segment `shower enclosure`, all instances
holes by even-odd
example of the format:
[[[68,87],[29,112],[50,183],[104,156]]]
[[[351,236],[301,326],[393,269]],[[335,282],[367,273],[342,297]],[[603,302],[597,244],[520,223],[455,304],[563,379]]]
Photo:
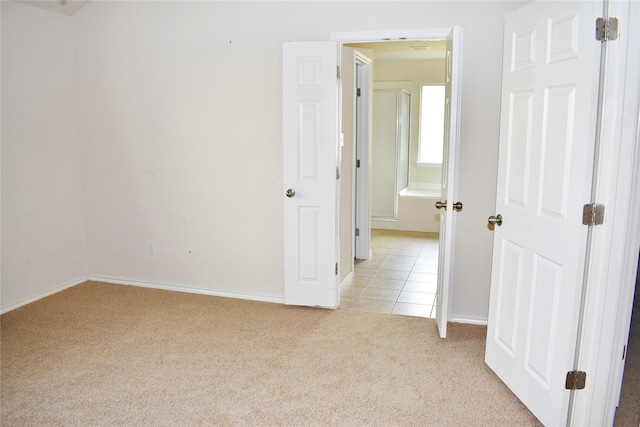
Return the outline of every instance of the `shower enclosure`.
[[[397,221],[398,205],[398,196],[401,190],[408,186],[411,94],[406,89],[388,89],[373,89],[373,124],[372,147],[372,191],[371,210],[372,220],[381,221]]]

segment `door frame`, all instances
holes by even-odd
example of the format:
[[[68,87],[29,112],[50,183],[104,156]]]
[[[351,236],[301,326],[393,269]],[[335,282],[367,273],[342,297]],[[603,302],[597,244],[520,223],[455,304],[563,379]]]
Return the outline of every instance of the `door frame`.
[[[628,341],[640,243],[640,180],[640,124],[638,119],[640,92],[640,3],[625,0],[618,2],[604,2],[603,15],[618,17],[622,26],[618,40],[607,42],[606,75],[602,114],[602,138],[596,187],[597,202],[605,205],[605,222],[594,227],[592,251],[588,258],[590,265],[585,294],[585,307],[583,313],[583,329],[579,351],[578,369],[587,372],[587,388],[576,392],[570,420],[571,425],[612,425],[620,395],[624,365],[623,354]]]
[[[338,47],[341,51],[343,44],[348,43],[385,42],[392,41],[421,40],[445,40],[455,28],[453,27],[392,30],[379,30],[363,31],[341,32],[330,32],[330,40],[338,42]],[[450,296],[447,302],[447,322],[450,318],[450,309],[453,303],[453,280],[451,280],[453,273],[452,270],[449,275],[450,279],[446,285]],[[453,267],[455,255],[455,248],[451,249],[450,266]],[[463,52],[460,48],[459,57],[459,68],[461,68],[463,61]],[[370,193],[370,185],[369,188],[358,189],[362,192]],[[364,184],[370,184],[370,176],[368,181],[363,181]],[[459,147],[455,147],[455,151],[459,154]],[[456,114],[456,120],[459,120],[459,114]],[[460,74],[462,70],[458,68],[457,72]],[[459,130],[460,123],[455,124]],[[456,141],[459,145],[459,136]],[[370,163],[370,154],[367,159]],[[458,100],[460,108],[460,100]]]

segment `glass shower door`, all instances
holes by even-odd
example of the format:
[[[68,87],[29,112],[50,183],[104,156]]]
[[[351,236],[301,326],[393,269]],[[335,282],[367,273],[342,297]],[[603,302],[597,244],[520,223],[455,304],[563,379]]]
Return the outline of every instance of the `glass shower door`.
[[[408,184],[409,131],[410,125],[410,111],[411,95],[405,91],[392,89],[375,89],[373,93],[372,175],[372,220],[397,220],[398,193]]]

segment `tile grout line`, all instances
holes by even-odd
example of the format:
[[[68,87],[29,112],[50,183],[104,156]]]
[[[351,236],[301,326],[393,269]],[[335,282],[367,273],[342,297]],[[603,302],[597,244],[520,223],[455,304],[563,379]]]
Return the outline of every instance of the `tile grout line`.
[[[353,310],[359,301],[370,299],[362,297],[369,289],[393,290],[394,289],[380,288],[374,288],[371,286],[374,281],[379,275],[383,269],[382,266],[388,261],[390,256],[410,256],[414,258],[410,269],[407,273],[407,277],[402,280],[402,286],[399,290],[398,296],[393,300],[370,300],[373,301],[392,302],[393,304],[390,314],[394,314],[393,312],[399,303],[398,301],[403,292],[411,292],[404,290],[411,274],[415,272],[413,270],[418,264],[418,259],[424,249],[426,244],[429,239],[420,239],[420,245],[416,255],[400,255],[391,253],[395,250],[400,249],[410,249],[408,248],[399,248],[398,246],[401,242],[403,237],[406,237],[405,233],[401,233],[400,236],[393,236],[393,246],[385,249],[389,249],[389,252],[384,256],[376,270],[374,275],[368,278],[370,279],[368,283],[364,288],[363,292],[356,297],[351,306]],[[434,304],[406,303],[406,304],[426,307],[430,305],[430,312],[425,316],[417,316],[420,317],[432,317],[434,306]],[[393,272],[397,270],[389,270]],[[379,278],[383,280],[387,278]]]

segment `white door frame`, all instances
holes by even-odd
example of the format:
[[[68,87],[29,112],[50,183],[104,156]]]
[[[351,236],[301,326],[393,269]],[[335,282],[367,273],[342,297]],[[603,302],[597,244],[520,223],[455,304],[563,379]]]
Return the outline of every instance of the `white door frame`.
[[[446,40],[455,27],[447,27],[445,28],[406,29],[404,30],[380,30],[366,31],[344,32],[332,32],[330,35],[330,40],[339,42],[340,47],[345,43],[380,42],[398,40]],[[446,284],[449,295],[453,295],[452,284],[452,279]],[[450,266],[454,265],[455,250],[451,249]],[[452,307],[452,298],[448,298],[447,305],[448,308]],[[460,51],[460,60],[459,64],[462,64],[462,51]],[[368,192],[368,189],[363,189],[359,192]],[[451,271],[449,277],[454,276]],[[447,314],[447,322],[449,319],[449,314]],[[449,308],[447,312],[450,312]]]
[[[618,40],[607,42],[607,71],[603,106],[602,138],[596,187],[596,202],[605,205],[605,223],[594,227],[592,249],[589,259],[590,266],[586,288],[583,331],[579,353],[578,369],[587,373],[587,386],[584,390],[576,391],[570,425],[612,425],[620,395],[624,365],[623,352],[628,340],[640,241],[640,156],[640,126],[638,121],[640,94],[640,3],[626,0],[613,2],[609,6],[606,1],[603,15],[618,17],[621,26]]]

